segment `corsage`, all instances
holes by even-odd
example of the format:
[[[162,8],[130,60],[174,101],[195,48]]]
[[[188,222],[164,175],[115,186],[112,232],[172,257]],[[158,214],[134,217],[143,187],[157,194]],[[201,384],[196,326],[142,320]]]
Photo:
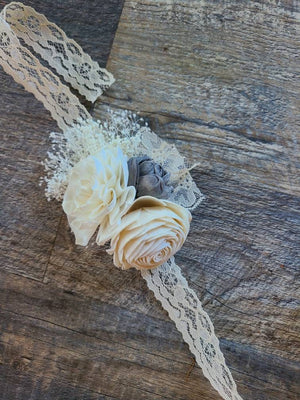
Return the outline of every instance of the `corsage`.
[[[6,72],[12,75],[15,80],[36,96],[52,114],[62,132],[51,134],[52,146],[44,163],[46,174],[43,180],[46,184],[46,198],[61,201],[77,245],[86,246],[93,239],[99,246],[109,242],[108,253],[112,255],[113,264],[121,269],[135,268],[141,271],[141,275],[176,325],[212,386],[227,400],[241,400],[234,381],[224,359],[211,321],[193,290],[189,286],[175,262],[174,256],[183,246],[188,234],[191,221],[191,212],[202,201],[203,196],[193,181],[188,168],[175,146],[163,141],[137,116],[127,111],[111,111],[106,121],[95,121],[67,86],[62,83],[58,76],[43,65],[19,39],[42,57],[72,86],[90,101],[95,101],[114,81],[113,76],[90,58],[77,43],[67,37],[61,29],[31,8],[19,3],[13,2],[6,6],[0,14],[0,63]]]

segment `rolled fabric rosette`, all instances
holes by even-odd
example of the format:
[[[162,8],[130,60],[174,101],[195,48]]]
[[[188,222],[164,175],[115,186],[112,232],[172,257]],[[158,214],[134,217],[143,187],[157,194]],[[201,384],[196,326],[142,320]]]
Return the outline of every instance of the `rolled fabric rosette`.
[[[123,269],[128,269],[132,267],[139,269],[151,269],[160,266],[176,253],[183,245],[188,234],[191,218],[190,212],[181,206],[166,200],[160,200],[150,196],[144,196],[137,199],[129,209],[122,219],[120,223],[112,233],[111,246],[107,253],[113,254],[114,265]]]

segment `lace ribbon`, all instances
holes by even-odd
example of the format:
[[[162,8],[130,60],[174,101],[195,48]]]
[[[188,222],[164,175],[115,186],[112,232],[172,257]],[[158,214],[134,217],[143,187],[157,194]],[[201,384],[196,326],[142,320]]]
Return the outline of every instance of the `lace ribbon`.
[[[6,72],[44,104],[63,131],[67,130],[77,124],[81,128],[80,120],[90,120],[91,116],[79,101],[54,73],[42,65],[30,51],[20,43],[18,37],[38,53],[68,82],[90,101],[94,101],[102,92],[114,82],[113,76],[90,58],[75,41],[69,39],[61,29],[31,8],[19,3],[13,2],[6,6],[0,14],[0,63]],[[176,325],[194,355],[206,378],[225,400],[241,400],[234,381],[224,359],[211,321],[208,315],[203,309],[200,301],[183,276],[173,257],[157,269],[141,271],[148,285]],[[141,152],[145,152],[166,168],[175,177],[178,184],[170,200],[193,210],[202,200],[203,196],[187,172],[183,158],[178,152],[175,146],[168,145],[149,129],[144,129]]]
[[[154,294],[156,299],[160,301],[163,307],[168,313],[170,317],[175,323],[176,327],[182,334],[183,338],[188,345],[198,364],[202,369],[204,375],[224,399],[229,400],[242,400],[237,391],[236,385],[233,379],[230,371],[226,365],[224,357],[220,349],[218,340],[215,334],[213,325],[208,315],[203,309],[200,301],[193,290],[189,287],[186,279],[182,276],[180,268],[176,265],[173,256],[169,261],[158,268],[151,270],[146,270],[141,273],[149,288]]]
[[[51,70],[43,66],[30,50],[23,46],[18,38],[22,39],[26,45],[30,46],[76,89],[90,101],[95,101],[105,88],[109,87],[114,81],[113,76],[90,58],[74,40],[69,39],[61,29],[47,20],[45,16],[36,12],[33,8],[25,6],[21,3],[14,2],[7,5],[0,14],[0,63],[5,71],[9,74],[28,91],[34,94],[37,99],[41,101],[57,122],[62,131],[74,125],[81,119],[85,120],[91,117],[85,108],[79,101]]]

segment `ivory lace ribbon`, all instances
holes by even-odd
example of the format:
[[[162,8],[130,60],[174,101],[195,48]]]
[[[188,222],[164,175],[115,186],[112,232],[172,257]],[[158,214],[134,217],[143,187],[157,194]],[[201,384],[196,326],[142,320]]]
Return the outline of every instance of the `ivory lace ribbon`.
[[[113,76],[107,70],[100,68],[98,64],[91,59],[74,40],[68,38],[64,32],[56,25],[48,21],[44,15],[38,13],[32,8],[16,2],[12,2],[5,7],[0,14],[0,62],[4,70],[9,74],[28,91],[34,94],[50,112],[52,116],[57,122],[59,127],[64,130],[73,125],[80,119],[87,119],[91,117],[85,108],[79,101],[77,97],[71,93],[70,89],[48,68],[44,67],[31,51],[20,43],[20,39],[37,53],[69,83],[90,101],[94,101],[102,94],[103,90],[110,86],[114,81]]]
[[[43,103],[63,131],[74,125],[91,118],[89,113],[67,86],[62,83],[58,76],[42,65],[29,49],[21,44],[20,39],[37,53],[71,85],[90,101],[94,101],[101,95],[103,90],[110,86],[114,81],[113,76],[90,58],[74,40],[68,38],[64,32],[56,25],[48,21],[44,15],[38,13],[32,8],[16,2],[12,2],[5,7],[0,14],[0,63],[5,71]],[[183,276],[179,268],[172,257],[168,262],[153,270],[142,271],[142,275],[150,289],[174,322],[188,345],[203,373],[213,386],[225,400],[242,400],[237,391],[236,385],[226,364],[214,331],[213,325],[207,313],[203,309],[200,301]]]

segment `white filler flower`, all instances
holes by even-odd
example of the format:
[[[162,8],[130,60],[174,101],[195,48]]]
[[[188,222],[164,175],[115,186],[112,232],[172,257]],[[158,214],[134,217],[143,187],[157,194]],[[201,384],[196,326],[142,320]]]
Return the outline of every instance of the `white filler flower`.
[[[106,147],[94,156],[89,156],[76,164],[73,168],[63,200],[63,209],[67,215],[69,224],[75,236],[76,244],[86,246],[97,228],[100,226],[96,241],[99,245],[104,243],[110,239],[111,228],[120,223],[121,218],[127,211],[133,202],[135,197],[135,188],[131,186],[127,187],[128,179],[128,172],[127,159],[119,148]]]

